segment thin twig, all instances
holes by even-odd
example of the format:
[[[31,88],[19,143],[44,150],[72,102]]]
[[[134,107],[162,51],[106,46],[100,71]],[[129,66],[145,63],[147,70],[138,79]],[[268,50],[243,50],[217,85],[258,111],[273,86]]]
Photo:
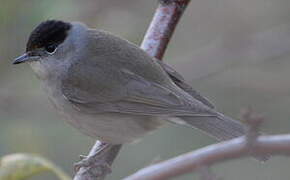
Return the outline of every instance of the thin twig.
[[[158,59],[162,59],[164,53],[171,37],[179,20],[190,0],[159,0],[160,4],[157,8],[152,21],[149,27],[142,43],[141,48],[145,50],[149,55]],[[74,177],[74,180],[104,180],[108,172],[90,173],[94,171],[94,167],[81,167]],[[104,162],[109,165],[112,164],[120,149],[122,145],[114,145],[102,158],[99,162]],[[101,145],[105,142],[97,141],[91,150],[88,156],[89,157],[96,153],[101,147]]]
[[[249,152],[249,154],[250,154],[258,160],[262,162],[264,162],[268,160],[271,156],[270,154],[264,155],[262,156],[258,154],[255,154],[254,146],[256,145],[256,141],[258,136],[261,135],[260,128],[263,122],[264,122],[264,118],[262,115],[255,112],[253,110],[250,106],[249,108],[243,109],[241,112],[241,118],[243,122],[247,125],[246,133],[245,136]]]
[[[185,154],[179,156],[163,162],[147,167],[138,171],[134,174],[124,179],[125,180],[163,180],[172,178],[180,175],[198,170],[198,168],[204,165],[208,165],[209,166],[223,161],[250,156],[249,151],[249,147],[247,143],[247,139],[244,137],[240,137],[232,140],[227,141],[216,144],[211,145],[189,153]],[[290,155],[290,134],[283,135],[261,136],[257,138],[255,145],[251,151],[255,151],[256,154],[263,155],[271,154],[272,155]]]
[[[252,146],[255,145],[256,138],[260,135],[259,130],[259,129],[261,125],[264,120],[263,116],[262,116],[259,114],[253,112],[252,108],[245,108],[247,109],[243,109],[241,113],[242,117],[242,120],[247,126],[246,139],[247,137],[248,146]]]

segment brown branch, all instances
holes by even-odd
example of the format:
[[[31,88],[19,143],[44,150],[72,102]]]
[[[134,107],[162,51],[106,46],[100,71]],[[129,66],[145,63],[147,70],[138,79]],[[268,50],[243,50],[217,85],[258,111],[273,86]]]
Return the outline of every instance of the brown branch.
[[[170,39],[179,20],[190,0],[159,0],[160,3],[156,10],[155,14],[147,32],[142,43],[141,48],[145,50],[148,54],[158,59],[162,58]],[[75,175],[74,180],[104,180],[108,172],[104,169],[97,169],[94,167],[89,166],[87,167],[81,167]],[[111,165],[118,153],[122,145],[112,145],[112,147],[105,153],[102,158],[95,161],[103,163],[105,165]],[[92,156],[101,149],[103,142],[97,141],[90,151],[88,157]]]
[[[185,9],[190,1],[191,0],[158,0],[160,1],[160,3],[157,9],[150,25],[147,32],[141,45],[141,48],[145,50],[146,52],[152,56],[157,58],[158,59],[162,59],[163,56],[165,52],[166,48],[173,33],[177,24]]]
[[[168,179],[187,173],[197,170],[201,167],[205,165],[209,166],[226,160],[234,159],[243,157],[250,156],[249,152],[255,152],[255,154],[264,155],[290,155],[290,134],[283,135],[261,136],[257,138],[254,146],[249,147],[246,139],[242,137],[227,141],[216,144],[211,145],[189,153],[185,154],[179,156],[163,162],[147,167],[138,171],[134,174],[124,179],[125,180],[163,180]]]

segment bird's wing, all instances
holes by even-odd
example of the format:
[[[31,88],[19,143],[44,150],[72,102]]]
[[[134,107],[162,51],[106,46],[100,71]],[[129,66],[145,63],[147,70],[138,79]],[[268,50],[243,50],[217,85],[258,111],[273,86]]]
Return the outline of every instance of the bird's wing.
[[[135,45],[106,32],[98,31],[90,31],[93,41],[94,48],[91,53],[97,56],[87,58],[83,57],[73,62],[65,73],[64,77],[61,81],[63,95],[77,108],[82,111],[91,112],[117,112],[138,114],[151,115],[170,115],[174,116],[181,115],[194,115],[207,114],[209,107],[207,101],[194,91],[186,86],[181,76],[169,66],[163,65],[157,62],[145,52]],[[188,93],[176,86],[170,78],[170,76],[177,81],[182,82],[182,85],[188,88]]]
[[[182,89],[193,97],[209,107],[213,109],[215,108],[215,107],[212,102],[210,102],[207,98],[203,96],[198,92],[191,87],[178,72],[173,69],[173,68],[161,61],[157,60],[157,61],[170,77],[174,83]]]
[[[62,82],[62,93],[71,104],[80,111],[91,113],[116,112],[144,115],[157,115],[176,116],[180,115],[187,116],[207,116],[209,108],[199,101],[193,98],[172,83],[172,86],[161,85],[144,78],[137,74],[127,69],[114,69],[108,70],[108,67],[105,68],[100,65],[95,65],[90,61],[89,63],[75,64],[71,65]],[[85,72],[80,70],[85,69]]]

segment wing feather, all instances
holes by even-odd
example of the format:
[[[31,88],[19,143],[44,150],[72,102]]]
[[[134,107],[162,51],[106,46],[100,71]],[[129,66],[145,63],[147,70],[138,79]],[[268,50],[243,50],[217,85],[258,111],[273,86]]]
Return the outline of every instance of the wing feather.
[[[120,73],[124,74],[118,76],[126,79],[119,79],[120,82],[125,82],[126,84],[121,83],[112,87],[105,89],[105,86],[99,80],[89,81],[87,80],[92,78],[92,76],[98,76],[100,70],[103,77],[107,75],[105,71],[93,68],[86,68],[87,72],[81,75],[82,79],[79,78],[71,73],[62,80],[62,91],[67,100],[69,100],[77,110],[89,113],[102,113],[109,112],[128,113],[142,115],[152,115],[177,116],[181,115],[186,116],[198,116],[209,115],[206,106],[203,107],[202,103],[196,101],[196,106],[190,101],[184,98],[184,97],[171,87],[167,87],[147,80],[136,74],[127,70],[120,70]],[[75,72],[76,65],[70,68],[70,72]],[[106,92],[101,95],[102,91],[109,91],[111,92]],[[84,80],[87,82],[78,82]]]
[[[191,86],[187,84],[183,77],[176,71],[173,68],[161,61],[157,60],[157,61],[161,66],[167,73],[176,85],[178,86],[186,92],[188,93],[196,99],[200,101],[204,104],[213,109],[215,108],[214,104],[209,100],[191,87]]]

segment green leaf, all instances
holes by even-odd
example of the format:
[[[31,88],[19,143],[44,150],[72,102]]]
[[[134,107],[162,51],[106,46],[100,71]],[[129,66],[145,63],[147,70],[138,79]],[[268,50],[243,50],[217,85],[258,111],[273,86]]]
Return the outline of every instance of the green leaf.
[[[28,154],[12,154],[10,155],[4,156],[0,161],[0,180],[23,180],[28,178],[36,174],[38,174],[46,171],[50,171],[54,173],[60,180],[71,180],[71,178],[59,168],[51,162],[42,157],[36,155]]]

